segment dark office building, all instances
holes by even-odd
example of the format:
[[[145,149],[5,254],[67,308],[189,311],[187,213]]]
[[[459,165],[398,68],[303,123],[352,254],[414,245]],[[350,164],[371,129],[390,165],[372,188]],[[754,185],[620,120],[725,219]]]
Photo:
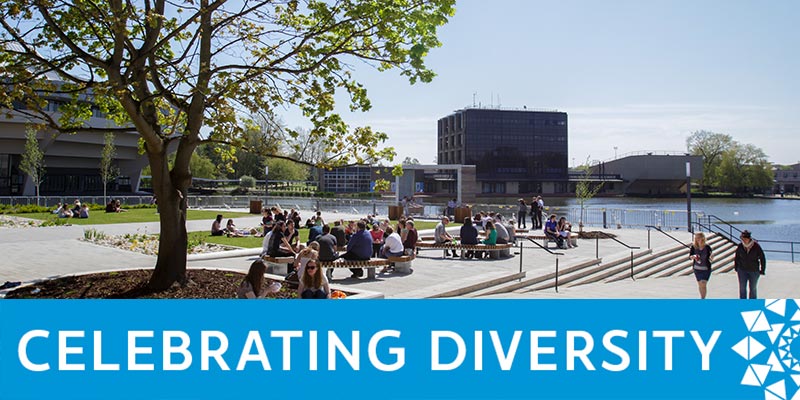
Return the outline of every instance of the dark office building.
[[[566,112],[471,108],[465,108],[438,120],[438,164],[460,164],[476,166],[476,178],[481,194],[511,194],[564,193],[568,191],[568,125]]]

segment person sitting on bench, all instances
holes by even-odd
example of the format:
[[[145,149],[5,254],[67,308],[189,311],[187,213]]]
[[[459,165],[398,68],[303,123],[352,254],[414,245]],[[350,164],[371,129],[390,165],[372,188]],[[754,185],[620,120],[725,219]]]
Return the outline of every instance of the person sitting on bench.
[[[485,224],[485,233],[486,237],[481,243],[485,245],[493,246],[497,244],[497,233],[494,222],[491,220],[487,220]],[[476,252],[475,257],[479,259],[485,257],[490,257],[490,251],[485,252]]]
[[[478,232],[477,228],[473,224],[473,220],[469,217],[464,217],[464,223],[460,229],[460,240],[462,245],[478,245]],[[465,257],[469,259],[473,258],[475,254],[474,250],[470,250],[466,252]]]
[[[559,233],[557,224],[556,220],[557,216],[555,214],[551,214],[549,219],[544,226],[544,234],[548,239],[556,242],[558,248],[564,248],[563,238]]]
[[[357,229],[353,234],[347,244],[347,252],[343,254],[339,257],[346,260],[357,260],[366,261],[370,260],[372,252],[372,237],[366,230],[366,223],[363,221],[358,221],[357,225]],[[352,274],[351,278],[358,278],[362,277],[364,272],[362,268],[350,268]]]
[[[435,231],[434,240],[436,244],[447,244],[452,243],[453,239],[451,235],[448,234],[445,227],[449,222],[449,217],[442,217],[441,222],[435,226]],[[454,248],[452,252],[452,257],[458,257],[458,256]],[[447,249],[445,249],[445,257],[449,255]]]
[[[268,254],[272,257],[283,257],[296,256],[296,252],[293,251],[285,234],[285,221],[278,221],[275,225],[272,232],[272,236],[270,240],[271,244]]]

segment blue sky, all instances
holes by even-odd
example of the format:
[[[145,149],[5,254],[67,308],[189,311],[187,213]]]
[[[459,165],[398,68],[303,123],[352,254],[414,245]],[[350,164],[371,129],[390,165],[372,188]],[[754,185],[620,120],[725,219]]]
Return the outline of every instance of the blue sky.
[[[773,162],[789,164],[800,161],[800,29],[800,1],[566,1],[458,0],[456,15],[439,32],[443,46],[432,51],[426,62],[439,75],[431,84],[410,85],[394,71],[379,73],[366,66],[357,66],[356,73],[368,88],[373,107],[368,113],[342,113],[352,125],[370,125],[391,135],[387,145],[395,146],[400,160],[408,156],[430,164],[436,155],[436,121],[454,110],[477,103],[497,106],[557,109],[569,113],[569,163],[613,158],[615,154],[648,150],[684,151],[686,136],[698,129],[730,134],[734,139],[761,147]],[[286,114],[286,122],[291,126],[303,126],[303,121]]]

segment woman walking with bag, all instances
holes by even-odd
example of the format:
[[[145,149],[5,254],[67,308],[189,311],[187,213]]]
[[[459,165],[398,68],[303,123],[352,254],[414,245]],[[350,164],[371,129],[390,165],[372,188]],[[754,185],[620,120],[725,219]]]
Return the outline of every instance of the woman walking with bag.
[[[693,244],[690,248],[689,255],[693,263],[693,271],[696,278],[701,299],[705,299],[707,294],[707,284],[711,274],[711,269],[712,251],[711,246],[707,244],[705,235],[701,232],[697,232],[694,236]]]

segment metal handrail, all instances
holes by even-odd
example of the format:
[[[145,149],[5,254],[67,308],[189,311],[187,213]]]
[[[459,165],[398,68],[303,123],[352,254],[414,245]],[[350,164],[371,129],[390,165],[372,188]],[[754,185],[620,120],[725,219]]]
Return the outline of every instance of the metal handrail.
[[[606,233],[601,231],[597,231],[596,234],[602,234],[605,238],[614,240],[616,242],[631,250],[630,255],[630,276],[632,280],[635,280],[634,275],[634,249],[641,249],[637,246],[631,246]],[[596,259],[600,259],[599,254],[599,235],[596,238]]]
[[[675,241],[679,243],[683,246],[687,248],[691,247],[690,246],[669,234],[665,232],[659,227],[650,225],[646,225],[645,227],[648,228],[648,248],[650,248],[650,229],[654,229],[660,232]]]
[[[559,265],[559,261],[558,256],[563,255],[565,253],[554,252],[529,237],[519,236],[518,239],[526,239],[530,241],[540,248],[546,251],[551,254],[556,256],[555,265],[555,290],[558,294],[558,287]],[[522,266],[523,250],[522,241],[519,242],[520,268],[520,274],[522,271]]]

